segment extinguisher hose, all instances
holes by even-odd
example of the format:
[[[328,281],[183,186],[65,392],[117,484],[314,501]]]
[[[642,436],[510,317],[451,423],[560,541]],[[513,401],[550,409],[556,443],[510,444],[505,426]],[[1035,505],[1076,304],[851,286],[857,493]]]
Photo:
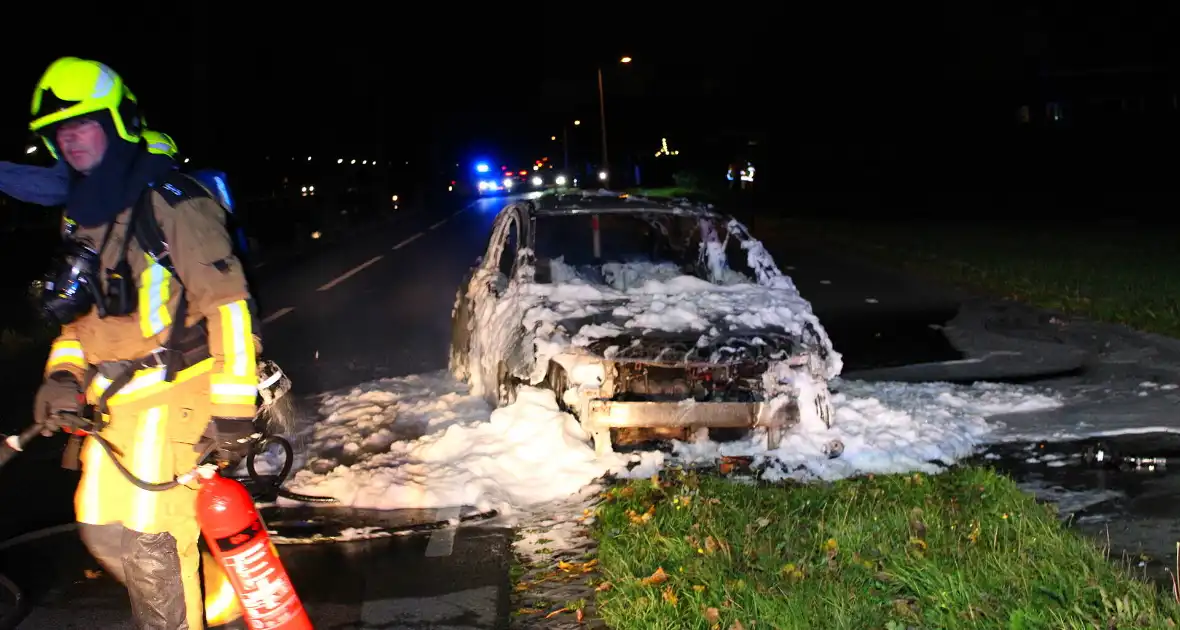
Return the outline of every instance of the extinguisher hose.
[[[266,482],[256,469],[255,460],[258,450],[271,444],[277,444],[284,450],[284,462],[280,472],[271,483],[278,495],[297,501],[315,503],[336,503],[336,498],[299,494],[280,487],[290,473],[293,465],[293,448],[289,441],[280,436],[267,436],[257,443],[257,447],[251,450],[246,459],[247,473],[258,486]],[[131,483],[137,487],[149,491],[164,491],[182,484],[179,478],[164,482],[148,482],[137,477],[115,456],[114,449],[106,439],[97,434],[91,434],[105,451],[121,474]],[[197,461],[204,461],[215,449],[217,444],[211,443],[201,454]]]
[[[272,482],[274,490],[278,496],[302,502],[313,503],[336,503],[336,498],[299,494],[281,487],[292,470],[294,459],[294,449],[288,440],[280,436],[274,435],[262,438],[246,458],[246,468],[251,479],[260,486],[265,482],[256,469],[255,464],[257,453],[265,451],[265,448],[271,444],[278,444],[284,452],[284,461],[279,473]]]
[[[164,491],[180,486],[182,482],[178,479],[162,482],[149,482],[135,476],[121,461],[116,455],[113,446],[103,437],[95,432],[89,435],[103,448],[118,471],[131,483],[141,489],[148,491]],[[197,460],[203,461],[214,449],[217,444],[210,444]]]

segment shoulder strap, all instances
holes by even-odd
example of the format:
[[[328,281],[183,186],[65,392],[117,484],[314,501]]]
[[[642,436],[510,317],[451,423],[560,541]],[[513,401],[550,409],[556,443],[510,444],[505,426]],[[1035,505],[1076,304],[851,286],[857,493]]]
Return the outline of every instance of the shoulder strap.
[[[170,251],[163,232],[156,218],[153,205],[152,192],[157,192],[171,207],[175,207],[184,200],[204,197],[211,198],[210,192],[190,178],[180,173],[170,172],[159,181],[152,183],[140,198],[138,207],[133,213],[131,229],[141,249],[163,267],[184,286],[183,280],[178,275],[170,257]]]
[[[158,264],[166,269],[180,285],[180,298],[176,311],[172,316],[173,323],[169,337],[163,348],[173,355],[166,358],[165,381],[171,382],[179,370],[177,350],[179,343],[189,334],[186,324],[189,306],[184,283],[171,260],[170,251],[163,232],[155,215],[152,192],[157,192],[173,208],[185,200],[210,196],[209,192],[193,180],[182,174],[173,171],[148,187],[141,196],[133,213],[131,229],[134,233],[140,248]]]

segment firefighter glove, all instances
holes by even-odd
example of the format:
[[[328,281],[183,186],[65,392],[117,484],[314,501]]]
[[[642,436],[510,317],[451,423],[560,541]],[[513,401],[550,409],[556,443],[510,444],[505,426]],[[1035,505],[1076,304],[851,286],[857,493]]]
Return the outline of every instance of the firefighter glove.
[[[60,370],[50,375],[36,393],[33,413],[35,422],[51,432],[62,430],[69,432],[88,428],[90,424],[83,416],[82,412],[85,403],[79,382],[73,375]]]
[[[210,424],[214,440],[216,444],[215,449],[216,459],[231,468],[235,467],[250,453],[255,441],[259,436],[255,430],[253,418],[213,418]]]

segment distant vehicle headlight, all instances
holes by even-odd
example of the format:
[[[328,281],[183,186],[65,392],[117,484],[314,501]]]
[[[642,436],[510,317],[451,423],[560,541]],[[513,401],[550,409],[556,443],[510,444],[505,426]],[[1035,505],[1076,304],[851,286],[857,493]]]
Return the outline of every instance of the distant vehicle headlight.
[[[513,181],[509,178],[507,178],[503,180],[503,184],[505,188],[512,188],[513,184]]]
[[[567,182],[566,176],[560,175],[555,178],[555,184],[559,186],[564,186]]]
[[[544,182],[540,176],[534,176],[531,181],[532,185],[538,187],[542,186]]]

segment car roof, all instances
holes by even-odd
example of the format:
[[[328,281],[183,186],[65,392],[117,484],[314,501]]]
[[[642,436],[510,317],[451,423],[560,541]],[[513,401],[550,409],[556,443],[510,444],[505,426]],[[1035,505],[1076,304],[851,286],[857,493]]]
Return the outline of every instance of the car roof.
[[[537,217],[554,216],[567,216],[589,214],[661,214],[696,217],[722,218],[722,215],[712,210],[709,206],[693,203],[685,199],[669,200],[643,197],[603,190],[601,191],[580,191],[569,193],[545,195],[532,201],[530,214]]]

